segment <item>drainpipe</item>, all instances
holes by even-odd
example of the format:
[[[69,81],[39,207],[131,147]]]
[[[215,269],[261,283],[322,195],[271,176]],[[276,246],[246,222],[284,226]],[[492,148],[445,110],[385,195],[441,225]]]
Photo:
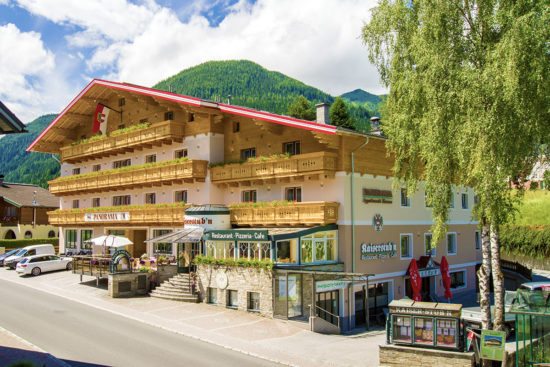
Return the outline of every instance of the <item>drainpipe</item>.
[[[351,203],[351,221],[352,231],[351,235],[352,247],[352,268],[351,272],[356,272],[355,255],[355,251],[356,247],[355,240],[355,221],[354,198],[354,183],[355,163],[354,156],[355,152],[365,146],[369,142],[369,138],[367,137],[364,143],[363,143],[351,152],[351,168],[350,187],[351,191],[350,195]]]

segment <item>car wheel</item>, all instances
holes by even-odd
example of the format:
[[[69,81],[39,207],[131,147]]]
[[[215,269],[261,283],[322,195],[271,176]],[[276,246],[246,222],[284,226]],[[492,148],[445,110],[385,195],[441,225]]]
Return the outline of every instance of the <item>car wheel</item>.
[[[34,267],[36,268],[33,268],[31,272],[33,276],[37,276],[41,274],[41,269],[38,267]]]
[[[69,262],[66,267],[66,270],[72,270],[72,262]]]

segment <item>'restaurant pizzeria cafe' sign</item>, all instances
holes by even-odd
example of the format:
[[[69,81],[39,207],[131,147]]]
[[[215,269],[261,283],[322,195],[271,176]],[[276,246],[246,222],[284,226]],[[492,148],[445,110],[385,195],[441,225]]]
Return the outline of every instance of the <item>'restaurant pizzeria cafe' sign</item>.
[[[130,212],[108,212],[106,213],[86,213],[84,216],[84,222],[109,222],[130,221]]]

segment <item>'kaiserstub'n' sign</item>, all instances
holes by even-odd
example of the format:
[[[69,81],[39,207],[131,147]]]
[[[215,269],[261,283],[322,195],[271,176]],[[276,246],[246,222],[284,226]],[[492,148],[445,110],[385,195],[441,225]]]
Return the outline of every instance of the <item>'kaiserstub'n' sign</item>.
[[[393,198],[392,191],[387,190],[371,189],[363,188],[363,201],[366,203],[385,203],[392,204]]]
[[[86,213],[84,217],[84,222],[111,222],[130,221],[130,212],[109,212],[107,213]]]
[[[361,260],[372,260],[389,258],[395,256],[397,251],[395,243],[391,242],[379,244],[363,243],[361,246]]]

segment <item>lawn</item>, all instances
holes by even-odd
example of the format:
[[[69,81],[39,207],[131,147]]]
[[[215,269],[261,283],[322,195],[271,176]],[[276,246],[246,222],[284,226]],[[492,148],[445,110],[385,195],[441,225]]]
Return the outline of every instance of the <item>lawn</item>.
[[[532,191],[526,191],[523,200],[522,205],[518,207],[519,211],[516,215],[514,223],[518,225],[550,225],[550,190],[534,190]]]

